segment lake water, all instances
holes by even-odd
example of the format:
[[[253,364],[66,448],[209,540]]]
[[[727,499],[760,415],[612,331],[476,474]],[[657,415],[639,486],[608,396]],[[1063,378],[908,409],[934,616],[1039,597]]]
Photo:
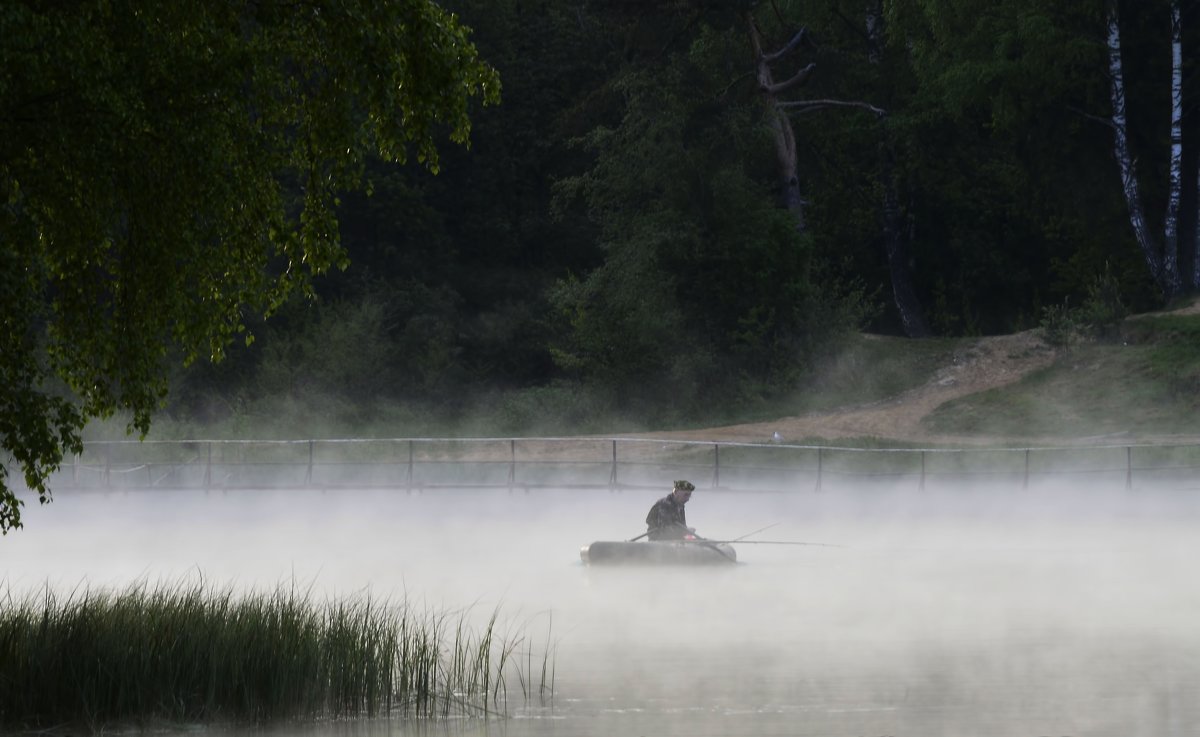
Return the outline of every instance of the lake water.
[[[509,699],[507,719],[422,722],[375,720],[239,731],[207,730],[212,735],[301,734],[315,737],[405,735],[985,735],[1200,735],[1200,579],[1194,570],[1200,557],[1200,489],[1118,492],[1048,487],[1036,491],[1002,490],[739,494],[697,490],[688,507],[689,522],[710,538],[733,538],[774,523],[750,539],[819,542],[839,547],[739,545],[739,566],[709,569],[600,569],[581,566],[578,549],[593,540],[632,538],[658,494],[601,491],[483,492],[332,491],[63,493],[47,508],[26,508],[26,529],[0,539],[3,578],[11,590],[185,580],[197,575],[221,585],[263,589],[296,580],[330,596],[371,592],[485,619],[499,606],[502,630],[527,632],[537,659],[547,644],[554,649],[554,697],[546,702]]]

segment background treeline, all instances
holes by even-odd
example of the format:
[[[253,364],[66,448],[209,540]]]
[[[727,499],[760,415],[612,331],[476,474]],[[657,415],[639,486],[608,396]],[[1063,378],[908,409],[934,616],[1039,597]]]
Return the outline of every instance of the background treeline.
[[[315,303],[296,301],[267,323],[252,324],[256,342],[217,365],[196,365],[177,376],[168,415],[179,422],[217,423],[234,433],[281,418],[308,435],[316,422],[390,432],[527,432],[655,426],[782,411],[849,330],[862,329],[908,336],[993,334],[1035,327],[1056,309],[1154,309],[1194,286],[1164,289],[1130,225],[1130,201],[1116,155],[1109,21],[1118,17],[1128,138],[1149,233],[1175,232],[1153,247],[1178,249],[1180,272],[1191,275],[1196,236],[1198,139],[1192,90],[1198,10],[1177,0],[1100,3],[1093,0],[822,0],[457,0],[447,3],[472,29],[481,55],[501,73],[502,105],[474,110],[471,150],[446,147],[437,176],[417,166],[371,165],[369,192],[345,193],[338,213],[350,268],[317,281]],[[1180,12],[1183,46],[1178,203],[1172,196],[1172,12]],[[764,88],[764,68],[778,89]]]

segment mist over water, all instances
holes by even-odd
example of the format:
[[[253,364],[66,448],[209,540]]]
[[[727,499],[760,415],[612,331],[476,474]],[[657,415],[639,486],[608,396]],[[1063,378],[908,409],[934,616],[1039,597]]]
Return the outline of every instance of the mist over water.
[[[558,491],[285,491],[61,493],[50,507],[26,509],[25,529],[0,540],[4,582],[13,591],[167,581],[203,579],[218,586],[269,589],[294,582],[321,596],[369,592],[487,620],[499,606],[501,628],[524,629],[538,652],[547,637],[554,651],[556,697],[548,704],[510,703],[511,720],[433,725],[381,721],[279,728],[271,732],[324,735],[440,732],[527,735],[641,734],[986,735],[1167,735],[1200,733],[1200,630],[1200,585],[1195,574],[1200,489],[1114,491],[1061,487],[920,491],[910,488],[826,492],[740,493],[697,490],[688,506],[688,521],[709,538],[730,539],[776,523],[751,539],[817,542],[839,547],[737,545],[738,567],[591,569],[580,564],[578,549],[591,541],[634,538],[660,492]]]

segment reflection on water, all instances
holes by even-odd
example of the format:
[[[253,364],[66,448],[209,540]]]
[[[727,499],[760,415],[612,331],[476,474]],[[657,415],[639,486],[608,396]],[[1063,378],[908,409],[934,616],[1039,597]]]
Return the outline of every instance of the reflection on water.
[[[529,631],[532,649],[555,648],[554,697],[549,703],[509,701],[510,719],[418,723],[383,720],[279,727],[209,734],[303,734],[315,737],[405,735],[1115,735],[1200,734],[1200,635],[1193,624],[1200,609],[1200,586],[1193,571],[1200,492],[1165,491],[1115,494],[1045,488],[1036,493],[993,493],[729,494],[696,492],[688,517],[706,535],[728,538],[777,522],[762,538],[834,543],[842,547],[742,545],[739,566],[708,569],[598,569],[581,566],[577,549],[591,540],[633,538],[656,495],[626,492],[286,492],[62,494],[50,508],[27,510],[27,529],[0,541],[4,574],[9,587],[117,585],[139,578],[174,580],[199,573],[210,581],[261,588],[296,579],[333,594],[369,591],[489,617],[498,606],[507,625]]]

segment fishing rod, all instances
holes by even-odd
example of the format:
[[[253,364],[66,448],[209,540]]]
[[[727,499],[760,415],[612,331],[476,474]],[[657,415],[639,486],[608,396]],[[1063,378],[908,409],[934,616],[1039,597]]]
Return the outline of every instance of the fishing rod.
[[[776,526],[781,523],[777,522],[759,529],[736,538],[728,542],[736,542],[741,541],[750,536],[766,530]]]
[[[744,540],[748,537],[776,526],[781,523],[777,522],[741,536],[730,540],[713,540],[709,542],[732,544],[730,543],[750,544],[798,545],[832,547],[845,547],[840,545],[820,543],[789,541],[756,541]]]
[[[704,538],[698,538],[690,540],[685,538],[678,541],[690,543],[727,544],[735,543],[742,544],[762,544],[831,547],[843,548],[843,545],[812,542],[790,541],[757,541],[745,540],[745,538],[776,526],[781,523],[775,523],[733,539],[727,540],[716,540]],[[627,541],[634,542],[647,536],[650,532],[645,532]]]
[[[697,544],[710,549],[732,562],[737,563],[736,558],[731,556],[716,545],[726,541],[716,541],[703,538],[695,538],[689,539],[685,538],[681,538],[677,540],[671,540],[671,542],[680,542],[692,544]],[[650,534],[647,532],[630,539],[628,542],[634,542]]]
[[[755,541],[737,539],[733,540],[706,540],[706,542],[731,544],[736,542],[740,545],[749,544],[786,545],[809,546],[832,547],[842,548],[847,546],[842,545],[812,542],[790,541]]]
[[[669,529],[676,529],[683,530],[685,534],[693,534],[693,528],[688,528],[678,523],[672,523],[666,527]],[[628,540],[627,542],[634,542],[648,536],[652,532],[648,530],[635,537]]]

